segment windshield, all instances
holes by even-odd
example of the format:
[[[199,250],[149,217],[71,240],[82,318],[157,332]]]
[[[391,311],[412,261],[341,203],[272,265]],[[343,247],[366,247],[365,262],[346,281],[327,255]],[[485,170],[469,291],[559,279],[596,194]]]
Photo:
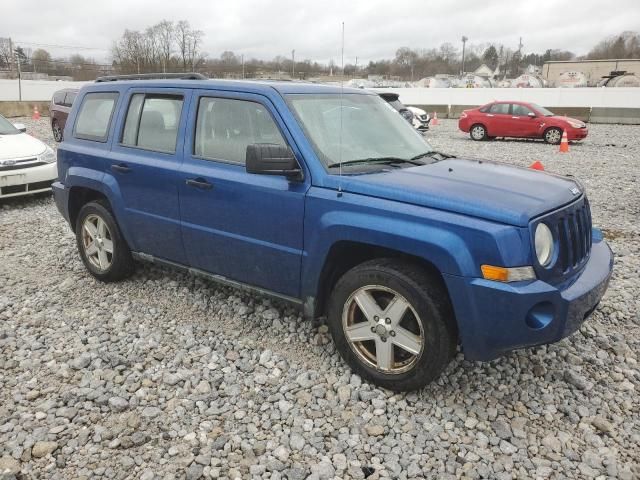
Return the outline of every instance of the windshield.
[[[22,133],[17,129],[16,129],[12,123],[7,120],[7,119],[0,115],[0,135],[10,135]]]
[[[554,116],[555,114],[549,110],[543,107],[536,104],[531,104],[532,107],[540,113],[545,116]]]
[[[385,158],[399,159],[408,161],[432,151],[431,147],[395,109],[377,95],[349,94],[330,94],[311,95],[305,94],[288,94],[287,100],[312,144],[318,156],[329,168],[348,163],[361,165]],[[430,160],[425,158],[424,164]]]

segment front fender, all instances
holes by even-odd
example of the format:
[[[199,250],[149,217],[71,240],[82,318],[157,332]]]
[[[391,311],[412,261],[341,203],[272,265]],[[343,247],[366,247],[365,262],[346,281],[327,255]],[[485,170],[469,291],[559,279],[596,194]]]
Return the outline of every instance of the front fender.
[[[338,196],[334,190],[312,188],[308,194],[305,217],[305,244],[302,271],[301,291],[303,299],[316,298],[324,265],[332,246],[338,242],[345,241],[380,247],[421,258],[432,264],[443,275],[479,277],[481,262],[496,265],[518,265],[523,252],[528,253],[521,246],[524,241],[528,241],[525,234],[516,228],[461,215],[388,200],[347,193]],[[504,248],[509,244],[514,248]]]

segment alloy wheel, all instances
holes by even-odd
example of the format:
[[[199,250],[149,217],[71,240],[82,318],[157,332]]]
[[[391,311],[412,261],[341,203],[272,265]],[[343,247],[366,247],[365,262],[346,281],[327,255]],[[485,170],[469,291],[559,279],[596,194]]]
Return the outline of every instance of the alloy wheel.
[[[82,243],[87,260],[96,268],[102,271],[108,270],[113,261],[113,237],[105,221],[99,215],[91,214],[85,218],[82,229]]]
[[[425,335],[422,323],[413,306],[399,293],[387,287],[376,285],[368,285],[360,288],[351,294],[344,305],[342,317],[342,326],[347,340],[351,348],[363,363],[381,372],[388,374],[400,374],[412,369],[424,351]]]
[[[54,138],[57,142],[61,142],[63,138],[62,130],[56,121],[53,126],[53,134]]]
[[[546,140],[548,143],[555,144],[560,142],[562,135],[562,134],[559,130],[555,129],[550,129],[546,134]]]
[[[480,126],[475,126],[474,128],[473,126],[471,133],[472,137],[476,140],[480,140],[484,138],[485,134],[485,130],[484,127]]]

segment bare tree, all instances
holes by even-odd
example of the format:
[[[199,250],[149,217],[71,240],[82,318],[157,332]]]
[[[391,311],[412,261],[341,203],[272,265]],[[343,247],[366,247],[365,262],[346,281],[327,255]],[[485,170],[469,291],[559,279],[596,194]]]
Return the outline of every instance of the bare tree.
[[[10,41],[8,38],[0,38],[0,68],[9,69],[12,63],[12,55]]]
[[[34,51],[31,56],[31,61],[35,72],[39,71],[42,72],[48,70],[51,60],[51,56],[49,52],[43,49],[39,48]]]
[[[174,23],[167,20],[163,20],[154,27],[156,30],[158,39],[162,65],[162,71],[166,72],[170,64],[174,46],[173,47],[174,33]]]
[[[205,33],[200,30],[192,30],[188,21],[182,20],[177,23],[175,27],[175,35],[178,51],[182,65],[182,68],[185,72],[189,69],[194,70],[203,63],[205,56],[201,51],[202,39]]]

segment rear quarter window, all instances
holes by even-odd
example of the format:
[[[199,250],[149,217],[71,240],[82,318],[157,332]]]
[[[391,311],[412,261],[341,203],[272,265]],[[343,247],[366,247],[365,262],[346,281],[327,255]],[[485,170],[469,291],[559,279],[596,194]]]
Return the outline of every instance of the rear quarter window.
[[[84,96],[76,119],[74,131],[74,137],[82,139],[106,143],[114,110],[119,94],[115,92],[97,92],[95,93],[89,93]]]
[[[55,92],[53,98],[53,103],[57,105],[62,105],[64,102],[65,96],[65,92]]]
[[[73,104],[77,95],[77,93],[75,92],[68,92],[66,95],[64,102],[64,105],[68,107],[71,107]]]

